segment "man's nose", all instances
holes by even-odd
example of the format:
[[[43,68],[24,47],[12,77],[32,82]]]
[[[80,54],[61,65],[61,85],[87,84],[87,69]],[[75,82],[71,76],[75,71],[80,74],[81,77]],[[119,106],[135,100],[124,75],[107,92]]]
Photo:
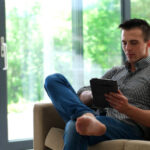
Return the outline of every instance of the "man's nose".
[[[127,51],[130,51],[131,49],[131,44],[129,43],[127,43],[125,47],[126,52]]]

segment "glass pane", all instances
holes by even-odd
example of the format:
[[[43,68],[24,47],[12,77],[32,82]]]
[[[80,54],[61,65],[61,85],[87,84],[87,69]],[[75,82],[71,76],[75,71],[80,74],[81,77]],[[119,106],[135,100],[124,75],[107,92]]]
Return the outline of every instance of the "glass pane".
[[[44,80],[47,75],[57,72],[64,74],[75,88],[77,90],[83,85],[89,84],[89,79],[93,77],[99,77],[104,74],[105,71],[114,66],[121,64],[121,56],[120,33],[118,26],[120,23],[120,1],[116,0],[108,1],[110,0],[83,0],[83,13],[84,51],[84,61],[84,68],[80,68],[84,73],[84,82],[76,86],[76,80],[72,77],[77,76],[78,72],[74,67],[73,58],[75,55],[72,49],[72,19],[71,0],[57,0],[53,1],[47,0],[6,0],[6,12],[7,34],[8,56],[8,72],[7,76],[8,82],[8,120],[9,140],[32,138],[33,128],[33,105],[37,102],[49,102],[43,87]]]
[[[47,99],[43,86],[44,80],[47,75],[55,72],[59,72],[64,74],[69,78],[71,78],[71,73],[72,68],[71,64],[72,58],[71,59],[72,53],[71,46],[72,48],[71,21],[71,0],[53,0],[55,1],[47,0],[6,0],[6,14],[7,34],[8,56],[8,71],[7,75],[8,85],[8,126],[9,140],[24,139],[33,138],[33,105],[37,102],[43,102]]]
[[[148,0],[141,0],[143,1],[139,0],[132,0],[131,3],[131,17],[133,18],[137,18],[146,19],[149,23],[150,21],[150,11],[149,7],[150,5],[150,1]]]
[[[120,29],[119,31],[118,26],[120,23],[120,1],[116,0],[88,0],[83,0],[84,12],[83,11],[84,31],[84,78],[85,84],[89,85],[89,79],[93,77],[101,77],[106,71],[114,66],[122,64],[121,63],[121,54],[120,33]]]

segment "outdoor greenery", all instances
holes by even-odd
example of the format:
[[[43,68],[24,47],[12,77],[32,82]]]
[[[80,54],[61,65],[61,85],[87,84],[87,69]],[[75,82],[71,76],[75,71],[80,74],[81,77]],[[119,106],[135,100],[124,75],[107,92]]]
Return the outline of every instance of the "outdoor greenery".
[[[43,95],[44,65],[43,42],[42,32],[40,29],[39,20],[38,16],[40,12],[41,6],[39,1],[35,1],[34,5],[25,11],[20,13],[17,8],[14,8],[9,11],[7,15],[7,34],[8,56],[8,63],[9,67],[8,72],[8,104],[17,103],[22,100],[31,101],[38,101],[43,99]],[[116,0],[97,0],[97,2],[92,5],[88,6],[83,10],[83,14],[84,56],[84,60],[90,60],[94,64],[99,66],[103,73],[108,69],[116,65],[120,65],[122,60],[121,59],[122,51],[121,53],[120,31],[118,27],[121,18],[120,13],[120,1]],[[54,61],[54,67],[56,72],[60,72],[67,75],[71,78],[72,74],[72,45],[71,16],[71,11],[66,18],[62,17],[64,21],[64,25],[56,30],[57,31],[53,37]],[[149,0],[139,1],[141,0],[132,0],[132,17],[138,17],[142,18],[149,19],[150,10],[149,8]],[[59,18],[61,18],[61,14],[59,14]],[[147,11],[143,12],[143,9]]]
[[[37,19],[36,17],[39,11],[40,7],[38,3],[35,3],[31,10],[27,10],[29,11],[22,14],[21,15],[17,9],[17,8],[12,9],[9,13],[7,17],[7,38],[8,60],[8,67],[9,65],[8,74],[8,86],[8,103],[17,103],[20,99],[33,100],[38,100],[42,99],[43,95],[43,90],[41,90],[41,85],[43,81],[43,60],[42,55],[43,57],[42,46],[42,37],[40,32],[38,29]],[[32,89],[32,91],[30,90],[28,89]]]
[[[84,50],[85,58],[91,58],[94,63],[98,64],[101,68],[106,69],[110,68],[116,65],[120,65],[121,63],[121,54],[120,35],[120,31],[118,28],[118,26],[120,22],[120,2],[117,0],[110,1],[108,0],[101,1],[99,0],[95,5],[94,9],[89,9],[85,10],[84,14],[84,42],[85,40],[84,46]]]
[[[150,1],[148,0],[141,0],[143,1],[137,0],[132,0],[131,3],[131,18],[139,18],[146,19],[150,24],[150,8],[149,10]]]

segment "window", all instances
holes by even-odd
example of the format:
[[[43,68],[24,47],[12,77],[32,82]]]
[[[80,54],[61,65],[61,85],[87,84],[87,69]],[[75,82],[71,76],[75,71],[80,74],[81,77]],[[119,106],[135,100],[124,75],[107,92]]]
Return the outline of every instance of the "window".
[[[0,36],[5,37],[7,43],[8,68],[7,72],[2,69],[4,59],[0,56],[0,117],[0,121],[1,123],[0,130],[2,134],[0,134],[0,144],[4,150],[4,148],[12,150],[19,149],[27,149],[32,148],[33,128],[33,105],[37,102],[50,102],[50,101],[43,89],[44,80],[47,75],[57,72],[64,74],[72,84],[76,91],[83,85],[89,85],[89,80],[93,77],[101,77],[106,71],[114,66],[122,64],[122,55],[120,37],[120,31],[117,26],[123,21],[130,18],[130,2],[131,4],[131,17],[133,18],[137,17],[146,19],[150,21],[149,14],[149,0],[139,1],[141,0],[110,0],[57,0],[53,1],[47,0],[1,0],[0,3]],[[5,29],[5,19],[6,21],[6,32]]]
[[[61,1],[57,0],[53,1],[41,0],[33,0],[35,1],[25,0],[20,1],[18,0],[13,1],[6,0],[6,24],[8,52],[8,65],[9,67],[7,76],[8,80],[7,84],[8,90],[8,135],[9,140],[32,138],[32,119],[33,121],[32,112],[34,103],[47,99],[43,86],[45,77],[50,74],[57,72],[64,74],[72,84],[77,91],[82,86],[89,83],[90,78],[95,77],[101,77],[107,70],[113,66],[121,64],[120,37],[120,31],[117,27],[120,22],[120,2],[116,0],[111,1],[107,0],[101,1],[97,0],[93,1],[89,0],[84,0],[82,5],[82,1],[75,1],[71,4],[71,0],[65,0]],[[77,41],[83,37],[84,41],[79,43],[75,42],[77,34]],[[75,10],[71,15],[71,5]],[[71,20],[78,26],[72,26]],[[74,29],[79,28],[79,32],[83,32],[83,35]],[[79,11],[80,7],[84,11]],[[79,26],[83,24],[83,29]],[[23,128],[28,128],[28,132]],[[78,16],[78,20],[74,19]],[[82,48],[80,49],[79,44]],[[31,122],[27,124],[26,122]]]
[[[6,0],[6,27],[8,54],[8,72],[7,76],[8,98],[8,136],[9,140],[27,139],[33,137],[33,122],[32,124],[33,117],[32,115],[34,102],[37,102],[46,100],[46,95],[44,92],[43,83],[46,76],[53,73],[58,72],[64,74],[70,79],[72,75],[72,49],[71,12],[71,1],[69,0],[62,1],[58,0],[53,1],[45,0],[21,0],[23,1],[17,0],[12,1],[10,0]],[[25,129],[29,130],[27,133]]]
[[[95,77],[101,77],[106,71],[114,66],[122,64],[121,63],[121,56],[120,33],[120,29],[119,31],[118,26],[121,22],[120,17],[120,1],[116,0],[108,1],[110,0],[102,0],[104,1],[98,0],[83,0],[83,21],[84,43],[84,78],[85,84],[89,85],[89,82],[90,78]]]
[[[131,18],[138,18],[145,19],[150,22],[150,15],[149,17],[150,12],[149,5],[150,5],[150,1],[148,0],[141,0],[143,1],[137,0],[132,0],[131,3]]]

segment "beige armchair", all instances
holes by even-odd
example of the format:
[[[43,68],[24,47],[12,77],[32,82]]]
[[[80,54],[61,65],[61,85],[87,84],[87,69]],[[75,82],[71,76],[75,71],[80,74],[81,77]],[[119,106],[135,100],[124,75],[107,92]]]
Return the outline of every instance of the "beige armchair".
[[[65,124],[58,114],[55,109],[51,103],[47,103],[41,104],[43,103],[39,104],[35,104],[34,109],[34,150],[62,150],[63,148],[63,135]],[[150,150],[150,141],[130,140],[125,140],[119,139],[121,140],[114,140],[102,142],[88,148],[88,150]]]

